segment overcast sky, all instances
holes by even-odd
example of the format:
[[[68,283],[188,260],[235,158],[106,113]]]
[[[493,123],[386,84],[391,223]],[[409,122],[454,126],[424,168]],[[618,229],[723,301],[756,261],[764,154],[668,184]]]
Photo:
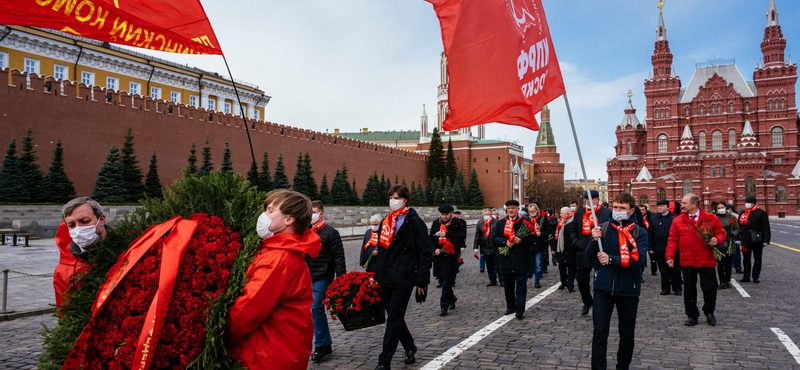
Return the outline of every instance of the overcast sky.
[[[202,1],[236,78],[254,83],[273,97],[266,109],[266,120],[321,131],[337,129],[355,131],[366,126],[371,130],[418,130],[423,103],[427,105],[430,122],[435,122],[440,53],[443,49],[438,21],[431,5],[421,0],[276,1],[275,0]],[[614,131],[622,119],[629,89],[633,90],[633,104],[641,121],[644,114],[643,80],[648,76],[658,17],[657,0],[543,0],[557,53],[562,69],[590,178],[606,179],[606,159],[613,157]],[[760,48],[769,0],[668,0],[664,8],[664,16],[674,60],[674,68],[686,87],[696,64],[715,57],[734,58],[748,82],[760,56]],[[554,135],[566,169],[566,179],[575,178],[580,169],[563,101],[558,99],[550,104]],[[800,39],[800,9],[794,0],[777,0],[783,32],[788,41],[786,54],[791,55]],[[513,126],[492,124],[487,127],[487,137],[518,140],[530,158],[537,133]],[[157,56],[221,73],[226,71],[220,56],[188,56],[147,51]]]

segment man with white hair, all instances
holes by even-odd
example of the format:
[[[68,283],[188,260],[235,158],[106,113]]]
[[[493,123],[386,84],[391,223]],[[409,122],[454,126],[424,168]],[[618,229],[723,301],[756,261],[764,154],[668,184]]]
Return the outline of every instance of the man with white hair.
[[[382,219],[381,214],[373,214],[369,220],[370,227],[366,230],[362,244],[359,266],[369,272],[374,272],[374,267],[370,260],[370,256],[378,255],[376,248],[378,244],[380,232],[380,226]]]

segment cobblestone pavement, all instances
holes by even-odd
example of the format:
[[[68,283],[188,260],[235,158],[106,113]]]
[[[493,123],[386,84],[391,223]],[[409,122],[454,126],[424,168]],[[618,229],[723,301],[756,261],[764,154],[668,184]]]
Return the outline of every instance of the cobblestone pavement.
[[[8,309],[16,311],[23,311],[47,308],[56,303],[52,275],[59,259],[59,251],[55,244],[55,239],[35,239],[29,241],[30,247],[0,245],[0,271],[9,269],[8,296]],[[46,275],[48,276],[27,276],[22,274]]]
[[[632,369],[800,369],[799,365],[770,328],[779,328],[800,345],[800,322],[797,318],[797,308],[800,304],[800,252],[772,245],[765,250],[761,284],[741,283],[742,288],[751,296],[745,299],[736,289],[719,291],[717,303],[718,326],[712,327],[703,322],[692,328],[682,326],[685,319],[682,296],[660,296],[659,278],[646,273],[637,321],[636,340]],[[442,369],[589,369],[590,364],[592,327],[591,316],[580,317],[581,304],[578,292],[555,291],[528,310],[524,320],[511,320],[446,364]],[[473,259],[470,247],[465,253],[465,262],[457,279],[456,294],[460,300],[447,317],[438,317],[440,291],[431,286],[429,300],[421,305],[411,302],[406,318],[418,348],[416,365],[402,365],[401,350],[394,356],[394,369],[418,369],[502,316],[504,309],[502,287],[485,287],[487,276],[478,272],[477,260]],[[384,325],[346,333],[338,321],[330,321],[334,354],[321,363],[309,365],[309,369],[373,369],[376,365],[384,329]],[[41,349],[40,324],[53,325],[56,319],[49,315],[0,322],[0,369],[22,369],[35,364],[35,358]],[[800,222],[773,222],[773,242],[799,250]],[[543,288],[536,290],[529,281],[528,300],[557,283],[557,269],[551,265],[542,282]],[[619,339],[614,315],[608,348],[609,366],[613,368]],[[357,269],[359,241],[345,242],[349,270]],[[52,286],[45,293],[52,296]],[[702,306],[702,294],[697,298]],[[735,280],[741,276],[734,272]]]

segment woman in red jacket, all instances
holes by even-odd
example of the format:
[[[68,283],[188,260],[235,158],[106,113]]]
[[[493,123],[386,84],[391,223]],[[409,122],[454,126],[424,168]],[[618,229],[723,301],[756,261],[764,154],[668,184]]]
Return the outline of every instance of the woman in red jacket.
[[[703,311],[709,324],[716,325],[716,319],[714,315],[717,292],[717,280],[715,270],[717,262],[712,248],[719,245],[724,245],[726,238],[726,233],[719,219],[714,215],[703,211],[700,207],[700,200],[698,196],[690,193],[684,196],[682,200],[682,214],[673,220],[668,239],[666,254],[667,265],[674,267],[675,253],[680,250],[680,264],[682,269],[685,284],[684,289],[684,296],[685,310],[688,318],[685,322],[685,326],[695,326],[698,322],[699,312],[697,306],[697,286],[698,274],[700,279],[700,284],[704,297]],[[710,240],[707,244],[700,231],[705,231],[710,236]]]
[[[317,257],[321,248],[320,237],[308,228],[312,213],[311,201],[305,195],[289,190],[276,190],[268,194],[256,227],[262,240],[260,248],[246,273],[247,282],[242,295],[238,297],[230,308],[225,337],[230,356],[241,361],[243,366],[252,369],[264,369],[296,370],[307,369],[314,331],[310,307],[313,302],[311,276],[303,256]]]

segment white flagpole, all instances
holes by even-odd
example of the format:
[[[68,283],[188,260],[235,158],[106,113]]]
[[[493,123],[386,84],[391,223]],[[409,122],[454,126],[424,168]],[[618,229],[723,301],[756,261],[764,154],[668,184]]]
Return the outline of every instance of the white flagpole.
[[[583,160],[580,146],[573,119],[567,95],[566,91],[563,96],[565,102],[570,123],[579,159],[585,184],[587,195],[591,209],[592,217],[593,217],[595,226],[600,226],[594,209],[594,206],[590,190],[584,162]],[[602,239],[597,240],[600,252],[603,253]]]

